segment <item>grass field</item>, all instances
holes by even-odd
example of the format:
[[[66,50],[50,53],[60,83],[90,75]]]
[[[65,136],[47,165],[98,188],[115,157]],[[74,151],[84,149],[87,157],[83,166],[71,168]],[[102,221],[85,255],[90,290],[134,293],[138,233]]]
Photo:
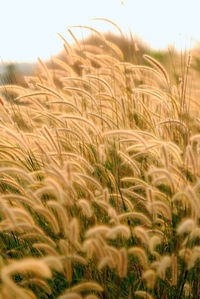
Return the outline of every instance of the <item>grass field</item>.
[[[169,59],[162,64],[151,55],[140,56],[139,48],[133,54],[134,62],[128,62],[120,48],[97,32],[106,50],[91,46],[92,50],[75,40],[78,53],[65,41],[65,50],[70,63],[54,58],[54,69],[49,68],[39,59],[40,71],[33,76],[25,77],[28,88],[12,85],[0,86],[0,254],[0,299],[57,298],[64,299],[129,298],[200,298],[200,179],[200,137],[198,52],[194,53],[193,61],[190,52],[178,54],[169,53]],[[79,73],[72,67],[78,63]]]

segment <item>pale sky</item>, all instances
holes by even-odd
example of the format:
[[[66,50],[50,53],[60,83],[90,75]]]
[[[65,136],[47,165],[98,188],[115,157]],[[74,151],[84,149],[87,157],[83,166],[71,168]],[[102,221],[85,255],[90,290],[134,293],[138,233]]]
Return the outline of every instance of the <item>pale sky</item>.
[[[195,40],[200,40],[200,0],[96,0],[0,0],[0,61],[36,61],[37,57],[44,59],[56,54],[62,49],[63,42],[57,34],[57,32],[61,33],[71,44],[72,40],[65,27],[73,25],[86,25],[91,26],[102,32],[110,30],[117,33],[116,29],[110,24],[100,21],[91,21],[90,18],[107,18],[115,22],[121,28],[124,33],[128,33],[130,28],[133,34],[139,36],[144,41],[150,44],[155,49],[164,48],[171,44],[175,46],[179,49],[189,47],[192,39],[192,45],[195,45]],[[88,30],[75,28],[71,30],[78,39],[90,33]]]

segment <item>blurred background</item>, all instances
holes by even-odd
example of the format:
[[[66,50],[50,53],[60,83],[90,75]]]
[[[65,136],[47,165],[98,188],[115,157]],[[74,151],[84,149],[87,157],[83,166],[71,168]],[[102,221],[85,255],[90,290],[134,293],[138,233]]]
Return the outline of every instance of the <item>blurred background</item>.
[[[178,51],[198,47],[200,38],[200,21],[199,17],[200,5],[199,0],[101,0],[17,0],[0,0],[1,7],[0,26],[0,84],[4,83],[9,84],[18,82],[23,84],[23,75],[31,74],[36,66],[38,57],[45,61],[50,61],[51,57],[62,55],[63,41],[58,34],[59,32],[70,44],[74,43],[72,37],[67,30],[67,27],[73,25],[81,25],[90,26],[103,33],[105,32],[110,33],[116,38],[119,33],[113,25],[107,22],[96,20],[91,20],[91,18],[106,18],[116,23],[121,29],[129,41],[131,36],[133,46],[133,40],[138,42],[139,46],[144,49],[158,59],[164,60],[163,56],[170,48]],[[78,28],[70,29],[79,41],[91,34],[90,30]],[[129,52],[134,51],[128,44]],[[127,47],[122,50],[127,51]]]

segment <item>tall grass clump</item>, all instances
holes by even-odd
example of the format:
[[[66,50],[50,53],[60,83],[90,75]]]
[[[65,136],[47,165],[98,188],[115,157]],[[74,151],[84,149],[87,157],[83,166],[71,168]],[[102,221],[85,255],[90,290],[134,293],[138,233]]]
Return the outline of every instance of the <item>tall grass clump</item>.
[[[200,182],[199,178],[200,160],[199,107],[197,84],[199,78],[191,63],[191,53],[186,53],[184,65],[181,61],[177,68],[181,80],[177,82],[173,73],[169,73],[159,61],[146,53],[143,57],[144,64],[136,64],[125,59],[123,51],[114,43],[106,39],[103,35],[91,28],[86,28],[97,34],[105,48],[86,47],[83,43],[76,40],[72,28],[67,29],[77,43],[75,47],[70,46],[64,38],[67,62],[55,57],[53,70],[44,61],[38,60],[40,71],[36,72],[35,77],[25,77],[27,88],[14,85],[5,85],[0,87],[0,193],[0,298],[78,298],[198,298],[200,294],[200,270],[199,266],[200,250]],[[79,71],[73,67],[78,64]]]

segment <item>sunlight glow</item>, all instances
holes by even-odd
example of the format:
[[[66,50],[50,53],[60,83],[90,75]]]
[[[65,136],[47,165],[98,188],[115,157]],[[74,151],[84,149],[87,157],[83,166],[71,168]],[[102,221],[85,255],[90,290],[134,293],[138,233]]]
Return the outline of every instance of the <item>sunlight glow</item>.
[[[132,0],[71,0],[73,1],[65,0],[28,0],[7,0],[1,2],[0,31],[0,55],[1,61],[36,61],[37,57],[44,59],[56,54],[62,49],[63,42],[58,35],[57,32],[61,33],[70,43],[72,40],[66,29],[67,26],[76,25],[85,25],[92,26],[101,32],[110,31],[117,32],[115,28],[110,24],[100,21],[91,21],[90,18],[95,18],[99,17],[107,18],[113,21],[121,28],[123,32],[128,34],[129,30],[156,49],[161,48],[165,48],[170,44],[174,45],[177,49],[189,47],[195,45],[194,40],[200,40],[199,14],[200,2],[197,0],[185,1],[175,0],[142,0],[138,1]],[[74,28],[73,32],[78,39],[82,38],[90,33],[88,30],[83,30],[79,28]]]

